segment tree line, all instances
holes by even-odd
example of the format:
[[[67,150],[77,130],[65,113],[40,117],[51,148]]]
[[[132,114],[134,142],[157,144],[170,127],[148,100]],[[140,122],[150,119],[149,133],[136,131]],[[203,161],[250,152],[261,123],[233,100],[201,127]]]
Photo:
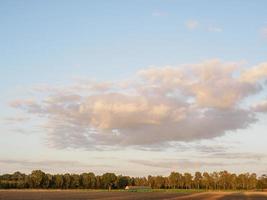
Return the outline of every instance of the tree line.
[[[96,175],[92,172],[79,174],[49,174],[39,170],[35,170],[28,174],[17,172],[10,174],[4,174],[0,176],[0,189],[27,189],[25,188],[34,189],[124,189],[127,185],[136,186],[149,186],[154,189],[194,189],[217,190],[245,190],[262,189],[267,188],[267,175],[263,175],[259,177],[254,173],[244,173],[240,174],[230,173],[226,171],[207,173],[195,172],[194,175],[187,173],[171,172],[170,176],[158,176],[138,177],[134,177],[119,175],[112,173],[105,173],[102,175]]]

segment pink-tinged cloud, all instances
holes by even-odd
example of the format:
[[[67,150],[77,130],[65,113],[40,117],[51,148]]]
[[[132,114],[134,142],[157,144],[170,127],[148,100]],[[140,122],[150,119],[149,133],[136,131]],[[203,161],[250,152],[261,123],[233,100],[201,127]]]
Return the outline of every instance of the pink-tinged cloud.
[[[260,102],[253,106],[252,107],[253,110],[257,112],[263,112],[261,113],[267,112],[267,100],[264,100]]]
[[[110,83],[80,82],[70,86],[55,87],[46,92],[42,91],[43,98],[36,101],[30,100],[17,100],[11,103],[13,107],[23,110],[30,114],[43,117],[47,123],[41,125],[43,131],[47,134],[48,144],[57,148],[95,148],[138,145],[143,146],[156,145],[176,141],[190,141],[213,138],[222,135],[226,132],[246,128],[257,120],[255,116],[256,110],[249,107],[240,106],[247,97],[256,95],[264,90],[263,81],[267,79],[265,72],[266,64],[260,64],[245,71],[239,63],[224,63],[218,60],[211,60],[196,64],[184,65],[175,67],[171,66],[159,68],[150,68],[138,71],[129,81],[118,81]],[[104,87],[95,87],[91,85],[104,85]]]
[[[186,29],[193,30],[195,29],[198,28],[199,24],[199,22],[195,20],[189,20],[185,22],[185,26],[188,28]]]
[[[262,32],[261,30],[263,37],[267,39],[267,27],[262,28]]]

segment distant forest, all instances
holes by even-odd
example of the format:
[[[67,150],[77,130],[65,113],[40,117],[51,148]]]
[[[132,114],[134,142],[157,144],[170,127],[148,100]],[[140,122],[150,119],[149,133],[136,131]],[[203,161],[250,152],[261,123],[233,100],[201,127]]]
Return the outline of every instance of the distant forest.
[[[5,174],[0,176],[0,189],[24,189],[28,188],[45,189],[124,189],[126,185],[139,186],[149,186],[154,189],[195,189],[218,190],[245,190],[262,189],[267,188],[267,175],[263,175],[259,177],[254,173],[244,173],[240,174],[230,173],[225,171],[209,173],[205,172],[203,173],[197,172],[193,175],[189,173],[172,172],[168,177],[162,176],[133,177],[118,175],[118,176],[113,173],[106,173],[102,175],[96,175],[93,173],[71,174],[68,173],[64,174],[54,174],[54,175],[46,173],[40,170],[34,170],[32,173],[27,175],[19,172],[16,172],[12,174]]]

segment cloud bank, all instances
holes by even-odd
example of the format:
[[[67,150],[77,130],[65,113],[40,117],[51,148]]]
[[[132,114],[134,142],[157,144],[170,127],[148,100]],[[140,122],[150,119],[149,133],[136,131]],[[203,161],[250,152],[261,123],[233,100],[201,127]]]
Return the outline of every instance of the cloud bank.
[[[29,99],[20,99],[9,102],[12,107],[22,110],[30,115],[43,118],[46,122],[40,125],[42,129],[47,135],[49,145],[58,148],[95,148],[138,145],[143,146],[162,144],[167,144],[174,141],[193,141],[201,139],[208,139],[223,135],[226,131],[234,131],[238,129],[244,129],[256,121],[255,113],[260,111],[261,107],[243,106],[242,104],[247,98],[265,91],[265,82],[267,78],[267,62],[246,69],[239,63],[226,63],[219,60],[211,60],[200,63],[177,66],[153,67],[138,71],[134,76],[126,80],[110,82],[100,82],[89,80],[80,80],[70,86],[48,86],[35,88],[36,97]],[[262,110],[266,105],[262,104]]]
[[[12,173],[14,173],[14,171],[20,171],[22,170],[24,172],[29,173],[34,169],[40,169],[47,172],[58,173],[62,173],[62,171],[65,173],[73,172],[76,173],[76,172],[81,173],[81,170],[86,169],[93,169],[97,171],[97,168],[101,167],[103,168],[107,167],[106,168],[110,167],[109,165],[97,164],[89,164],[76,161],[68,161],[48,160],[35,161],[27,160],[7,159],[0,159],[1,168],[7,170],[7,172]]]

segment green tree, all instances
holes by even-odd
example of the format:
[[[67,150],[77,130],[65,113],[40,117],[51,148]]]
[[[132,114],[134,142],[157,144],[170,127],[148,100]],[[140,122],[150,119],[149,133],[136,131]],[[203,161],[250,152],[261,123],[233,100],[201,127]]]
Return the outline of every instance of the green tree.
[[[208,190],[210,185],[210,177],[209,173],[205,172],[203,173],[203,177],[202,181],[204,186],[206,190]]]
[[[227,187],[227,183],[230,181],[228,181],[229,177],[229,173],[226,171],[222,171],[220,172],[219,173],[219,177],[220,175],[219,181],[220,189],[224,189],[224,191]]]
[[[257,175],[255,173],[251,173],[253,174],[250,174],[249,179],[249,189],[256,189],[257,183]]]
[[[155,188],[159,188],[158,189],[166,187],[165,186],[165,181],[164,177],[160,176],[156,176],[155,179]]]
[[[68,174],[64,174],[63,177],[64,181],[63,188],[68,189],[71,187],[71,175],[67,173]]]
[[[192,185],[192,181],[193,177],[190,173],[184,173],[184,184],[186,189],[190,189]]]
[[[237,175],[235,174],[231,174],[230,177],[230,188],[234,190],[238,189],[237,188]]]
[[[195,188],[200,189],[201,182],[202,180],[202,176],[201,172],[195,172],[194,181]]]
[[[105,188],[108,188],[110,191],[114,186],[117,178],[116,175],[113,173],[106,173],[102,175],[102,180]]]
[[[116,183],[116,187],[120,189],[124,189],[129,183],[129,180],[130,178],[126,176],[119,175],[117,178]]]
[[[155,188],[155,178],[150,175],[148,177],[148,184],[151,188]]]
[[[71,182],[70,186],[72,189],[76,189],[80,187],[80,176],[76,174],[72,174],[71,177]]]
[[[91,187],[91,189],[95,187],[95,184],[96,182],[94,173],[84,173],[80,175],[81,179],[81,187],[84,188],[90,189]]]
[[[133,182],[130,180],[134,179],[134,185],[141,186],[148,186],[148,184],[149,186],[148,181],[146,177],[142,177],[130,178],[129,176],[129,183],[127,184],[131,184]]]
[[[30,177],[31,183],[30,183],[32,188],[41,188],[43,187],[43,183],[45,179],[45,173],[40,170],[34,170],[30,175]]]
[[[54,175],[54,180],[55,188],[60,189],[62,189],[64,184],[64,180],[63,175],[57,174],[58,175]]]
[[[53,186],[53,175],[49,174],[45,174],[42,185],[42,188],[46,188],[46,189],[51,187],[52,184]]]
[[[103,188],[104,188],[103,184],[102,183],[102,177],[100,176],[96,176],[96,181],[95,185],[96,183],[96,188],[100,188],[98,189]]]
[[[179,180],[178,173],[176,172],[171,172],[171,173],[168,178],[169,180],[170,187],[174,188],[173,189],[177,188],[178,184],[178,178]]]
[[[212,188],[215,190],[219,188],[218,187],[220,177],[218,172],[214,172],[210,175],[210,179],[209,177],[208,179],[212,180],[213,184]]]
[[[17,188],[25,188],[26,186],[26,175],[19,172],[16,172],[12,174],[10,178],[12,179],[10,180],[14,183],[14,187]]]

